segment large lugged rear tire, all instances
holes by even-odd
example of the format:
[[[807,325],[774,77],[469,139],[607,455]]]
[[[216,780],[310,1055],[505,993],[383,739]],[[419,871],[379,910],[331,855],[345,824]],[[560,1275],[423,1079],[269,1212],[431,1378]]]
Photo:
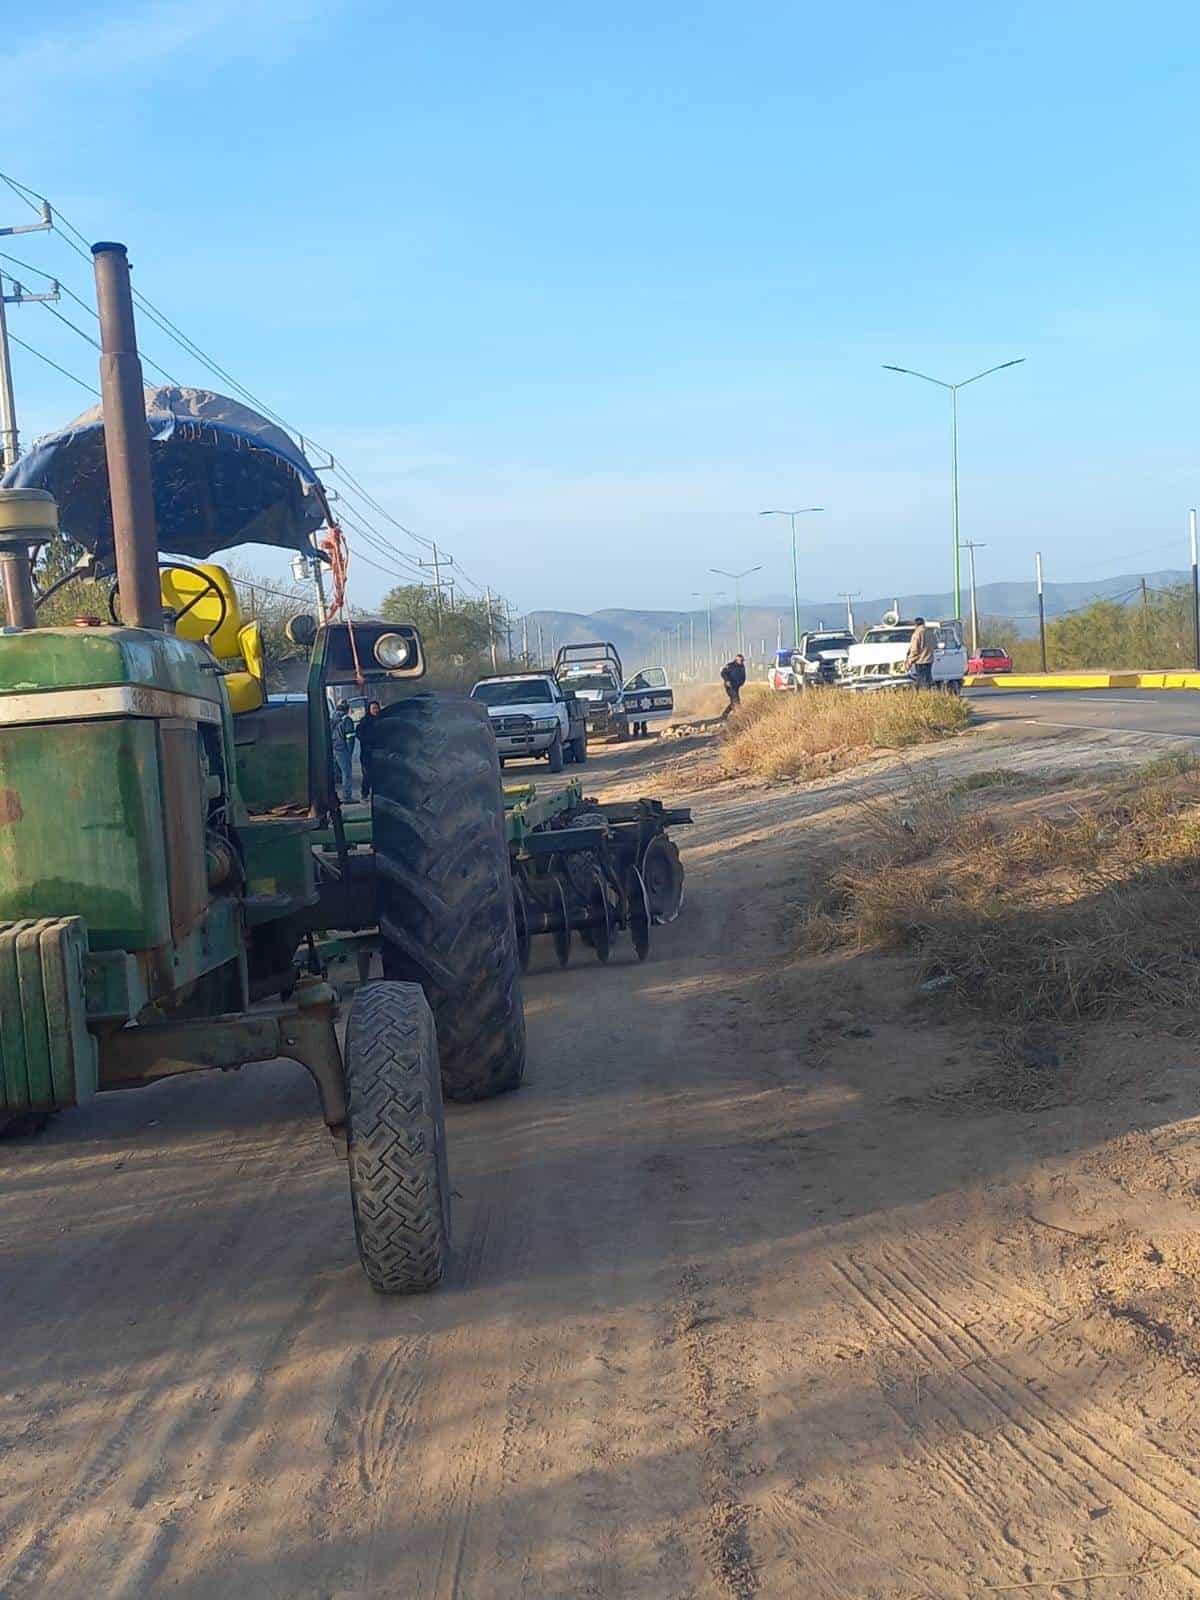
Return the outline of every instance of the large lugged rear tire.
[[[443,1276],[450,1249],[449,1183],[437,1041],[432,1013],[420,988],[410,983],[374,982],[359,988],[351,1001],[344,1045],[350,1185],[357,1243],[362,1266],[374,1290],[389,1294],[420,1292],[433,1288]]]
[[[509,862],[496,748],[485,711],[475,700],[421,693],[392,704],[379,718],[373,753],[373,827],[384,977],[421,984],[435,1015],[444,1093],[454,1100],[484,1099],[519,1087],[525,1066],[525,1029]]]

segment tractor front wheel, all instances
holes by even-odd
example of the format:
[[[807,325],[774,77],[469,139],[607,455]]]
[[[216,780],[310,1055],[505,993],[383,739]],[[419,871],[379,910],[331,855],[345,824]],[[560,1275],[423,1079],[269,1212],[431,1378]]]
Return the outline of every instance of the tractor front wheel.
[[[420,987],[410,983],[374,982],[356,991],[350,1006],[344,1046],[350,1186],[358,1253],[373,1289],[386,1294],[421,1292],[433,1288],[444,1274],[450,1247],[450,1194],[437,1040],[432,1013]]]
[[[476,700],[418,692],[389,706],[378,719],[373,756],[373,838],[384,977],[421,984],[434,1014],[445,1096],[455,1100],[479,1100],[518,1088],[525,1066],[525,1029],[509,859],[496,747],[484,709]]]

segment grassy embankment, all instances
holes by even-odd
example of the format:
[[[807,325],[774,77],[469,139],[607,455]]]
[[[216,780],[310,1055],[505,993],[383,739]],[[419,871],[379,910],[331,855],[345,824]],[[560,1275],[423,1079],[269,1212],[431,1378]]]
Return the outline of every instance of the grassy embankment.
[[[1077,797],[1060,788],[1048,795],[1052,813],[1004,822],[1002,805],[973,792],[990,785],[1007,789],[1006,800],[1052,787],[1022,774],[994,771],[954,785],[917,784],[905,800],[864,804],[862,811],[874,835],[872,844],[828,872],[806,914],[801,941],[810,952],[850,948],[908,953],[919,960],[917,977],[942,997],[992,1017],[1007,1030],[1141,1015],[1180,1032],[1195,1030],[1200,1008],[1200,921],[1195,914],[1200,881],[1200,766],[1189,756],[1159,760],[1135,773],[1081,786]]]
[[[751,775],[773,779],[805,779],[828,775],[884,750],[900,749],[953,736],[966,727],[970,714],[963,700],[940,692],[854,693],[832,689],[801,694],[772,694],[765,690],[744,698],[741,710],[724,726],[717,761],[725,775]]]

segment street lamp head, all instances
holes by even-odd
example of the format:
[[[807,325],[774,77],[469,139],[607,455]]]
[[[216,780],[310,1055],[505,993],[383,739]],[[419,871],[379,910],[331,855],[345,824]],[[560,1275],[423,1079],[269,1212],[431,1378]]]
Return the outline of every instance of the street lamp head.
[[[882,364],[882,369],[906,375],[914,376],[943,388],[952,389],[956,386],[918,371],[891,364]]]

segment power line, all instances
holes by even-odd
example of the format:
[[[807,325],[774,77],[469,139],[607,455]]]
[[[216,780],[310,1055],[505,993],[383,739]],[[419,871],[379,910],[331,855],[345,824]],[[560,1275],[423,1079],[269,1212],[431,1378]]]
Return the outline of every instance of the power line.
[[[0,179],[36,213],[40,215],[42,205],[46,203],[43,197],[35,195],[35,191],[30,190],[5,174],[0,173]]]
[[[57,363],[34,347],[28,344],[9,330],[8,337],[10,341],[20,347],[95,396],[100,399],[100,392],[68,370]]]
[[[69,328],[95,349],[99,351],[101,347],[98,341],[92,337],[49,303],[44,301],[41,303],[46,311]]]
[[[23,271],[33,273],[56,285],[59,290],[98,322],[98,312],[68,285],[47,271],[4,252],[0,252],[0,259],[21,267]],[[141,359],[144,365],[152,368],[173,385],[179,386],[179,380],[142,350]],[[91,338],[61,313],[54,310],[47,301],[41,301],[43,305],[68,326],[99,350],[99,343]]]
[[[391,561],[404,564],[416,571],[421,564],[397,549],[374,526],[357,507],[343,506],[339,508],[340,519],[362,534],[378,553]]]
[[[254,393],[190,337],[160,308],[135,286],[132,293],[139,308],[156,327],[195,360],[226,383],[249,404],[300,441],[302,449],[305,442],[329,456],[330,465],[326,470],[347,485],[346,493],[357,497],[379,516],[420,547],[434,549],[434,541],[408,527],[383,505],[329,448],[296,427]],[[91,266],[92,256],[89,241],[67,216],[49,203],[48,199],[0,171],[0,179],[39,215],[50,215],[54,230],[77,255]],[[395,562],[406,560],[370,524],[361,510],[357,511],[363,525],[358,529],[376,550]],[[177,386],[179,381],[146,356],[145,362]],[[480,594],[483,588],[459,567],[462,579]],[[84,338],[89,337],[66,318],[56,314]],[[67,290],[72,299],[86,306],[80,297]]]
[[[0,252],[0,259],[20,267],[25,271],[44,278],[53,283],[57,283],[62,292],[98,321],[98,311],[67,285],[45,270],[5,252]]]

